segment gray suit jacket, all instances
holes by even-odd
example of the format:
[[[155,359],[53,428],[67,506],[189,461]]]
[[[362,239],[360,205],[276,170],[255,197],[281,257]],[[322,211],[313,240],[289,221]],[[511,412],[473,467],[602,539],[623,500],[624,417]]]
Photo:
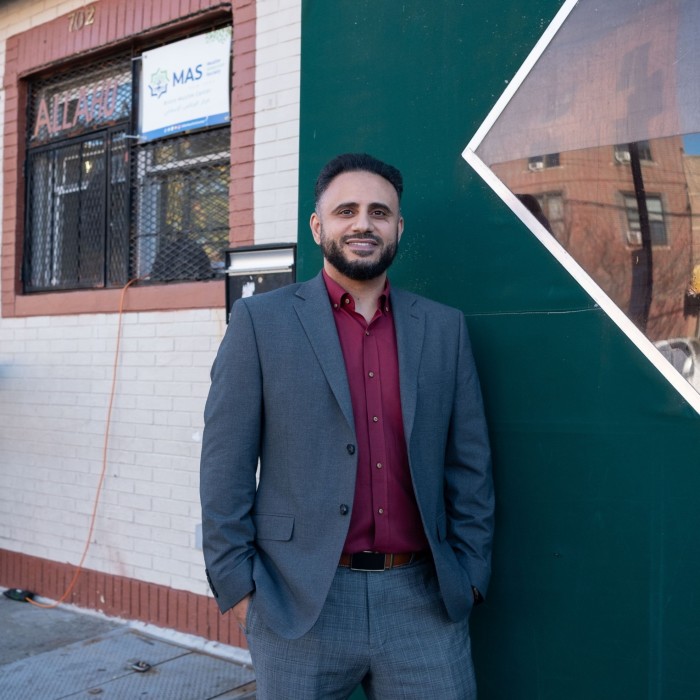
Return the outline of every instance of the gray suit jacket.
[[[257,611],[267,625],[285,638],[296,638],[308,631],[318,617],[333,578],[349,527],[357,467],[353,411],[343,358],[325,285],[320,275],[310,281],[237,301],[212,370],[212,384],[206,407],[201,466],[201,488],[204,554],[209,581],[222,613],[254,589]],[[468,616],[473,603],[471,585],[485,594],[489,581],[494,504],[489,447],[480,390],[463,313],[397,288],[391,290],[391,303],[398,343],[401,401],[410,468],[417,501],[435,565],[445,607],[453,621]],[[261,468],[256,491],[257,462]]]

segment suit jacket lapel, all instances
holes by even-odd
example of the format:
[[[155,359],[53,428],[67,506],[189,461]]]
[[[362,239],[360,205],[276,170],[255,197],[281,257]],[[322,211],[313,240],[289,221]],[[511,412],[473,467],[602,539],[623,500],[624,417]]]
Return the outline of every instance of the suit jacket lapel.
[[[409,444],[416,411],[418,374],[424,340],[425,324],[424,314],[418,307],[416,297],[406,293],[401,290],[392,288],[391,293],[391,305],[396,330],[399,365],[401,402],[405,435],[407,444]]]
[[[354,423],[352,406],[346,370],[326,287],[320,272],[315,278],[301,285],[297,290],[293,304],[297,314],[330,387],[348,423],[354,431]]]

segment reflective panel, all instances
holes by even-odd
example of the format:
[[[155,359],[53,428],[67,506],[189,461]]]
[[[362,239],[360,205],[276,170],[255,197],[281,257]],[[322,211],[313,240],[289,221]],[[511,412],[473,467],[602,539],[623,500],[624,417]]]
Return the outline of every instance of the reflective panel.
[[[700,392],[700,86],[700,2],[693,0],[581,0],[566,3],[548,37],[539,45],[464,154],[469,161],[488,168],[516,197],[504,197],[562,262],[569,254],[607,297],[696,391]],[[661,367],[663,360],[652,350],[645,353]],[[623,322],[619,324],[636,342],[638,335]],[[532,216],[523,217],[521,204]]]

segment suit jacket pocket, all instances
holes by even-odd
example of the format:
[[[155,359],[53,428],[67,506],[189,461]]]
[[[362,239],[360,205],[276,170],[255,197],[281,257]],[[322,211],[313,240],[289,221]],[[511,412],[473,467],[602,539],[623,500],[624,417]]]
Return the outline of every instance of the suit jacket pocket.
[[[256,539],[261,540],[270,540],[287,541],[291,539],[294,526],[294,517],[287,515],[278,515],[257,513],[253,515],[253,520],[256,530]]]

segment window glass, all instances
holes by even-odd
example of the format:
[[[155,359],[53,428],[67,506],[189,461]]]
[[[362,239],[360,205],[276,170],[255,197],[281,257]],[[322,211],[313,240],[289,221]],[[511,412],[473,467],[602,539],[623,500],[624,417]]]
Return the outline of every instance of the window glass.
[[[536,170],[546,168],[559,166],[559,153],[554,153],[541,156],[533,156],[528,159],[528,166],[530,170]]]
[[[662,202],[660,196],[646,195],[646,201],[649,235],[652,246],[667,246],[667,241]],[[625,194],[623,196],[627,219],[627,241],[629,245],[638,246],[643,246],[643,228],[640,218],[638,201],[636,194]]]
[[[614,157],[617,162],[621,164],[626,164],[631,162],[631,156],[629,144],[616,144],[614,147]],[[652,161],[650,142],[647,140],[643,140],[638,142],[637,141],[637,146],[640,160]]]

